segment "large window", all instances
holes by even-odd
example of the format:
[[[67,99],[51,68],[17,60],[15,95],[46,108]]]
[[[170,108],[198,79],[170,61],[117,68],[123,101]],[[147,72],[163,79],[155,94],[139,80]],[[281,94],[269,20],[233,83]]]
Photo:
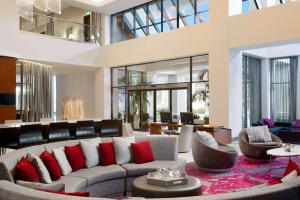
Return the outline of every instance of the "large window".
[[[275,121],[288,122],[294,121],[296,117],[297,85],[297,73],[298,57],[288,57],[286,58],[277,58],[271,60],[271,116]]]
[[[292,0],[241,0],[242,2],[242,12],[244,13],[249,12],[253,10],[257,10],[260,9],[277,5],[285,3],[290,1]]]
[[[252,126],[252,124],[257,122],[257,120],[261,120],[262,115],[261,106],[261,60],[259,59],[247,56],[243,56],[243,120],[243,126],[244,128]]]
[[[179,120],[180,116],[180,112],[193,112],[196,118],[201,118],[208,117],[209,96],[208,67],[208,55],[197,56],[149,63],[147,63],[129,66],[112,68],[112,117],[122,119],[131,123],[134,129],[141,130],[147,130],[151,121],[160,121],[160,112],[171,112],[173,117],[174,121]]]
[[[156,0],[113,15],[111,17],[111,41],[112,43],[145,36],[155,34],[161,32],[167,32],[174,29],[185,27],[190,25],[203,23],[208,21],[209,15],[209,5],[208,0]]]

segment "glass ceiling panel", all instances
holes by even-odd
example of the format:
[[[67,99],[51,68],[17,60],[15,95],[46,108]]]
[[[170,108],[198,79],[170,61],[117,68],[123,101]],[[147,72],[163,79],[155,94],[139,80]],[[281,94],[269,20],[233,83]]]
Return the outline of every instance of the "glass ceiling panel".
[[[150,18],[149,25],[149,33],[151,34],[159,32],[161,32],[161,11],[159,7],[158,8],[158,4],[160,4],[160,1],[157,2],[149,4],[149,20]]]
[[[169,29],[164,29],[164,32],[171,29],[171,30],[177,28],[177,11],[176,4],[171,0],[163,0],[163,9],[164,23],[164,27],[168,25],[169,27]]]
[[[126,25],[127,25],[130,30],[133,30],[134,28],[134,17],[132,11],[130,11],[124,14],[124,21]]]
[[[209,5],[208,0],[195,0],[197,1],[196,4],[197,5],[196,12],[197,12],[196,17],[196,24],[203,23],[203,22],[207,22],[209,17]]]
[[[181,0],[179,6],[179,11],[181,20],[182,18],[183,23],[185,26],[194,24],[195,22],[195,13],[194,0]]]
[[[136,10],[136,17],[137,23],[144,28],[146,28],[147,24],[147,15],[145,11],[146,8],[142,7],[144,8],[140,8]]]

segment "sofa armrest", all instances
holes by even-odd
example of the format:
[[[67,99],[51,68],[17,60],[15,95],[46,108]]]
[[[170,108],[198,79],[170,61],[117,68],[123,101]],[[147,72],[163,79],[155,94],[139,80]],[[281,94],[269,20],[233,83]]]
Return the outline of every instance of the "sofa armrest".
[[[276,122],[275,121],[274,126],[279,127],[290,127],[293,125],[291,123],[287,122]]]
[[[149,140],[149,141],[151,145],[155,160],[177,160],[178,158],[178,138],[175,136],[141,136],[136,138],[137,143],[139,141]]]

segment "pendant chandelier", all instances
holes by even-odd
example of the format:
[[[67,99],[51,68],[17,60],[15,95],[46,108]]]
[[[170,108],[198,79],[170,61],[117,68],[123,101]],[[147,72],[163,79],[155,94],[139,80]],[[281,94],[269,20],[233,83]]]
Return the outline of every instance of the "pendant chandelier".
[[[18,15],[28,20],[33,21],[33,8],[35,7],[45,12],[53,12],[59,14],[61,14],[61,0],[16,0],[17,7],[17,11]]]

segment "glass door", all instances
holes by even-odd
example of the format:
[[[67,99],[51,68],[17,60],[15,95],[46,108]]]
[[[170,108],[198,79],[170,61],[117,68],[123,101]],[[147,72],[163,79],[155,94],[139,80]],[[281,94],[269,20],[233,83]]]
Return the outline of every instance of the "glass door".
[[[140,130],[148,132],[150,127],[150,122],[153,122],[154,120],[154,91],[141,91],[141,125]]]
[[[170,90],[157,90],[156,93],[156,121],[161,121],[160,116],[160,112],[169,112],[171,111],[170,102]]]
[[[151,90],[128,90],[129,98],[129,109],[128,122],[131,123],[134,130],[149,131],[151,121],[152,122],[157,121],[157,122],[161,121],[160,116],[160,112],[171,112],[173,117],[173,122],[179,122],[180,118],[180,112],[188,112],[188,99],[187,101],[188,94],[188,90],[185,88],[178,89],[173,89]]]
[[[187,96],[187,89],[175,89],[171,90],[172,97],[171,102],[171,107],[173,119],[173,122],[179,122],[180,120],[180,113],[183,112],[187,112],[187,101],[188,103]]]

